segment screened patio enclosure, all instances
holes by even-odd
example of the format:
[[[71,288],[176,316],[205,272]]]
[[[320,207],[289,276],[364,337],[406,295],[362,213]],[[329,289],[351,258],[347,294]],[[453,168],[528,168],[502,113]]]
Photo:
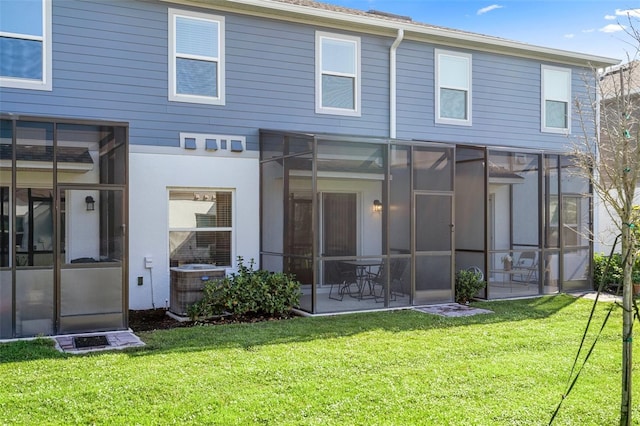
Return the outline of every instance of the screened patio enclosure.
[[[569,157],[560,154],[458,146],[456,152],[456,269],[479,268],[483,273],[488,284],[481,296],[492,299],[528,296],[591,288],[591,269],[592,247],[589,237],[592,227],[591,189],[588,180],[579,176]]]
[[[125,232],[127,221],[127,128],[125,124],[3,116],[0,122],[0,207],[2,218],[0,225],[0,338],[6,338],[121,329],[126,328],[128,307],[126,283],[127,245]]]
[[[304,284],[300,308],[309,312],[318,313],[374,309],[451,301],[453,297],[453,209],[454,147],[441,144],[415,143],[365,138],[348,138],[332,135],[308,135],[261,131],[261,266],[267,270],[291,272]]]
[[[528,153],[418,141],[406,141],[321,134],[307,134],[262,130],[260,134],[261,200],[261,268],[295,274],[304,289],[299,308],[312,314],[401,307],[454,301],[455,270],[479,268],[489,283],[478,297],[499,298],[541,294],[589,286],[590,243],[583,237],[591,226],[589,186],[571,175],[569,159],[556,154]],[[505,266],[503,259],[512,261]]]

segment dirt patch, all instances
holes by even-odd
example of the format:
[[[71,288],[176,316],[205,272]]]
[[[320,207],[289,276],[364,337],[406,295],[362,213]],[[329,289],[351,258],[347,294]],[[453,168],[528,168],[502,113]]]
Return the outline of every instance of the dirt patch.
[[[277,316],[259,315],[233,316],[227,316],[212,318],[206,320],[190,321],[179,321],[167,315],[165,309],[151,309],[147,310],[129,310],[129,327],[135,332],[169,329],[181,327],[190,327],[199,324],[209,324],[213,325],[220,324],[243,323],[253,323],[258,322],[283,320],[292,318],[295,315],[291,314]]]
[[[129,310],[129,326],[134,332],[149,331],[161,329],[167,329],[192,326],[193,324],[191,321],[181,322],[174,319],[167,315],[165,309],[150,309],[146,310]]]

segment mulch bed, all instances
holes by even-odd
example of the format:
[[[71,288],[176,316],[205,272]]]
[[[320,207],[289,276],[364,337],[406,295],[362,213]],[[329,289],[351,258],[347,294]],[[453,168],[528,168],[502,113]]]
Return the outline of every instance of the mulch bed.
[[[227,316],[195,321],[178,321],[167,315],[165,309],[150,309],[146,310],[129,310],[129,326],[134,332],[138,332],[167,329],[182,327],[191,327],[195,325],[210,324],[210,325],[240,323],[250,323],[281,320],[292,318],[293,314],[278,316],[252,315],[240,316]]]
[[[134,332],[149,331],[161,329],[168,329],[180,327],[188,327],[193,325],[192,321],[181,322],[174,319],[167,315],[165,309],[150,309],[146,310],[129,310],[129,326]]]

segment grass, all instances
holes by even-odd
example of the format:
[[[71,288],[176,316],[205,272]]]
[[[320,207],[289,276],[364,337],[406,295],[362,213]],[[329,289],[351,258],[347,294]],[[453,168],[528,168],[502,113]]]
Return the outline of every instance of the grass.
[[[481,303],[481,307],[493,310],[495,314],[461,318],[443,318],[412,311],[383,312],[319,318],[298,318],[286,321],[174,329],[138,334],[148,345],[142,348],[77,356],[57,353],[48,339],[0,344],[0,424],[103,424],[322,425],[546,425],[566,388],[569,373],[592,303],[564,295],[525,300]],[[621,312],[617,307],[574,391],[565,401],[555,425],[601,425],[618,423],[620,394],[621,334]],[[609,304],[599,302],[596,313],[598,329]],[[634,391],[634,419],[640,419],[640,392]]]

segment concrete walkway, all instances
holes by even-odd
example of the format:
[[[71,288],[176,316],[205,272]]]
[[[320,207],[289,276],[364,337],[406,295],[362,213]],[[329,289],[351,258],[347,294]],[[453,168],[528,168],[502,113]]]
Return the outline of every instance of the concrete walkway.
[[[415,310],[421,312],[448,317],[458,317],[471,316],[481,314],[489,314],[494,312],[486,309],[477,308],[466,305],[462,305],[457,303],[448,303],[446,304],[434,305],[412,308]],[[578,298],[582,298],[591,300],[595,300],[597,293],[596,291],[583,291],[577,292],[566,293],[569,295]],[[622,302],[621,296],[613,295],[609,293],[601,293],[597,300],[600,302]]]
[[[597,293],[596,291],[583,291],[579,292],[571,292],[566,294],[578,298],[582,298],[586,299],[595,300]],[[600,296],[598,297],[598,301],[605,302],[622,302],[622,297],[618,296],[608,293],[600,293]]]
[[[489,314],[494,312],[489,310],[456,303],[443,304],[430,306],[418,307],[412,308],[416,311],[448,317],[463,317],[481,314]]]

